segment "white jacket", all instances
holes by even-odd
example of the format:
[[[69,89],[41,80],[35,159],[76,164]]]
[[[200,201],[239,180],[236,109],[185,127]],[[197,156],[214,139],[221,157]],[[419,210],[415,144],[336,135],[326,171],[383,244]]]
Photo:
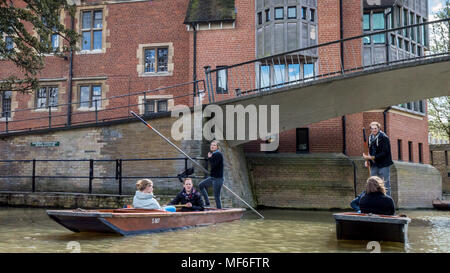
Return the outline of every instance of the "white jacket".
[[[162,209],[157,200],[155,199],[153,194],[149,193],[145,193],[138,191],[136,191],[136,193],[133,199],[133,206],[134,208],[153,209]]]

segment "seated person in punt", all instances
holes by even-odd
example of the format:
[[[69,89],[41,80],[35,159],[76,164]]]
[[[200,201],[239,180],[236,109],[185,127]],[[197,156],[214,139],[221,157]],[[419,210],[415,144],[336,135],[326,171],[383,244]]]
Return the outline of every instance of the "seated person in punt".
[[[182,207],[182,211],[202,211],[204,210],[204,206],[203,201],[201,197],[201,194],[193,187],[193,183],[191,178],[186,178],[183,182],[183,190],[177,194],[177,196],[167,205],[176,205],[180,203],[185,206]]]
[[[359,204],[360,209],[362,213],[367,213],[387,215],[395,215],[395,208],[393,199],[390,196],[386,195],[386,189],[384,185],[384,181],[379,177],[375,176],[371,176],[367,181],[366,188],[366,194],[361,197]]]
[[[150,209],[157,209],[161,210],[162,209],[158,202],[154,197],[153,192],[153,182],[149,179],[144,179],[137,181],[136,185],[137,189],[136,193],[133,199],[133,208]]]

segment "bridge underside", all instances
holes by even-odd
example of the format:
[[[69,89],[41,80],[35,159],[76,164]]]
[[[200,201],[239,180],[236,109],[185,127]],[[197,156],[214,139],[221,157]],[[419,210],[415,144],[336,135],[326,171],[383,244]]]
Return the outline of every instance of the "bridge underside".
[[[274,105],[279,105],[279,128],[281,132],[313,123],[344,115],[388,107],[410,101],[415,101],[435,97],[450,95],[450,56],[441,57],[383,67],[310,82],[282,87],[275,90],[266,91],[256,94],[239,97],[217,103],[223,108],[227,105]],[[227,140],[232,147],[250,141],[246,136],[246,140]],[[245,126],[247,136],[249,126]]]

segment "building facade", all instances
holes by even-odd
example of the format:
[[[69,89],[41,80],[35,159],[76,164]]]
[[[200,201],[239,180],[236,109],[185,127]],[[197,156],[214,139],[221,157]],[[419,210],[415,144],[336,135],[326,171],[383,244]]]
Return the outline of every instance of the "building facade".
[[[201,85],[196,89],[189,85],[152,92],[148,94],[124,95],[205,79],[205,66],[221,70],[214,81],[216,95],[223,99],[233,95],[226,66],[295,49],[306,47],[385,29],[427,21],[428,5],[426,0],[381,1],[377,6],[366,0],[178,0],[150,0],[108,1],[86,0],[76,1],[77,9],[74,19],[65,13],[61,13],[61,20],[67,27],[72,25],[82,37],[77,46],[81,49],[65,59],[48,54],[45,68],[39,75],[41,87],[30,95],[6,91],[2,93],[0,105],[1,111],[0,130],[48,126],[50,112],[52,117],[50,124],[57,126],[80,124],[98,114],[95,119],[108,120],[114,117],[127,116],[130,108],[142,114],[170,111],[175,104],[190,104],[192,98],[189,94],[202,89]],[[335,118],[281,133],[278,153],[343,153],[349,156],[360,156],[363,150],[362,129],[374,120],[380,122],[390,138],[393,159],[419,163],[429,163],[428,130],[425,101],[417,101]],[[322,60],[345,66],[353,62],[367,66],[390,60],[424,55],[428,47],[426,28],[419,28],[365,39],[350,49],[337,46],[326,51],[315,49],[304,51],[299,59],[277,64],[267,64],[255,73],[261,87],[297,79],[306,79],[327,71]],[[19,70],[6,60],[0,58],[0,78],[21,74]],[[259,152],[259,142],[245,144],[245,152]],[[60,48],[65,42],[56,35],[51,44]]]

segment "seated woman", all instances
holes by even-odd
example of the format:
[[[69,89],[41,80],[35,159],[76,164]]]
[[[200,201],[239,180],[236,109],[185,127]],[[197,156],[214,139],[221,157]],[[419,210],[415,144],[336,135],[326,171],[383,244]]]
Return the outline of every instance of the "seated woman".
[[[393,199],[390,196],[386,195],[386,189],[384,185],[384,181],[379,177],[375,176],[371,176],[367,181],[366,190],[366,194],[361,197],[359,204],[360,210],[361,208],[361,213],[368,213],[388,215],[395,215],[395,208]]]
[[[203,201],[199,192],[196,191],[193,187],[193,183],[191,178],[186,178],[183,182],[183,190],[179,193],[177,195],[169,204],[170,205],[176,205],[180,203],[186,206],[182,207],[182,211],[203,211],[204,209]]]
[[[152,209],[162,209],[158,202],[154,197],[153,192],[153,183],[151,180],[147,179],[144,179],[137,181],[136,185],[137,189],[136,193],[133,199],[133,207],[135,208]]]

